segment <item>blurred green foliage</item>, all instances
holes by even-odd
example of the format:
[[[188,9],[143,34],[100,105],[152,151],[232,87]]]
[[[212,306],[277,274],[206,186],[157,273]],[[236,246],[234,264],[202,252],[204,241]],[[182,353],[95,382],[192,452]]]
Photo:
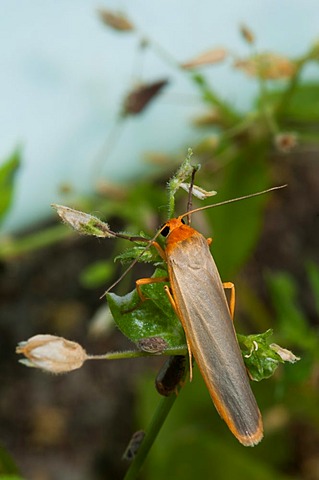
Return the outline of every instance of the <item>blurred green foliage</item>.
[[[15,189],[14,191],[15,185],[16,176],[21,164],[21,154],[19,149],[16,149],[4,162],[0,167],[0,193],[1,191],[0,200],[0,226],[4,219],[6,215],[7,215],[14,197]]]
[[[82,272],[80,277],[80,281],[83,287],[87,288],[94,289],[102,285],[107,283],[113,277],[114,273],[114,266],[110,262],[104,261],[100,261],[94,263],[90,265],[84,270]]]
[[[19,476],[19,471],[17,467],[13,458],[12,457],[5,448],[1,445],[0,448],[0,479],[3,480],[22,480],[22,477]]]

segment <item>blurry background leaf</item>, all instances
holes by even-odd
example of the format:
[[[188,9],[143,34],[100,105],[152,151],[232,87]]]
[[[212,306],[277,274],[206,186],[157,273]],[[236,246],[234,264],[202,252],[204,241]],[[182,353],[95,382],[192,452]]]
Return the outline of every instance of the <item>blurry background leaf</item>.
[[[314,354],[319,358],[319,339],[318,332],[311,328],[303,312],[297,303],[297,287],[295,282],[291,276],[287,273],[268,274],[266,278],[278,322],[281,333],[288,343],[305,350]]]
[[[314,304],[316,308],[317,313],[319,316],[319,267],[314,262],[308,261],[306,264],[306,269],[308,276],[308,278],[312,292],[312,296]]]
[[[271,193],[249,200],[208,210],[206,214],[213,228],[213,241],[211,249],[223,281],[230,281],[233,276],[248,258],[253,250],[262,227],[262,212],[267,202],[271,200]],[[225,169],[222,190],[218,189],[218,202],[245,194],[260,191],[269,187],[268,170],[266,163],[265,145],[261,141],[250,144],[240,150]]]
[[[16,175],[19,169],[21,161],[21,157],[20,150],[16,149],[0,167],[0,223],[2,222],[10,207],[13,199],[15,183]]]
[[[269,102],[275,106],[280,104],[282,121],[294,128],[304,126],[304,128],[309,127],[314,124],[318,127],[319,119],[319,84],[316,82],[307,82],[302,83],[297,83],[293,85],[293,95],[289,95],[289,99],[283,95],[284,89],[270,91],[267,95]],[[318,138],[319,136],[317,127],[313,132]]]

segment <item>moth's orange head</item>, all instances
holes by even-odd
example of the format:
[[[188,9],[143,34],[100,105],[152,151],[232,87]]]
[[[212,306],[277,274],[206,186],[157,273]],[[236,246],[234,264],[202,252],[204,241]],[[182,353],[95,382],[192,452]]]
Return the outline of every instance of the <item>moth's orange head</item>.
[[[177,217],[179,218],[174,218],[165,223],[161,230],[161,234],[166,237],[166,245],[172,245],[178,242],[185,240],[193,235],[196,231],[188,225],[184,224],[182,217]]]

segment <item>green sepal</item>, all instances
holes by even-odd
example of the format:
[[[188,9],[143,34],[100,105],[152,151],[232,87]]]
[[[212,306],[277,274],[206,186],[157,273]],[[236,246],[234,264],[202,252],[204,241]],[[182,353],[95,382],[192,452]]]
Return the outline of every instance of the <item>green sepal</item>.
[[[257,334],[245,336],[240,334],[237,334],[238,341],[243,355],[244,362],[248,370],[251,379],[255,381],[260,381],[273,375],[279,364],[284,362],[281,358],[270,346],[270,338],[273,333],[272,329],[268,329],[267,331],[261,334]]]

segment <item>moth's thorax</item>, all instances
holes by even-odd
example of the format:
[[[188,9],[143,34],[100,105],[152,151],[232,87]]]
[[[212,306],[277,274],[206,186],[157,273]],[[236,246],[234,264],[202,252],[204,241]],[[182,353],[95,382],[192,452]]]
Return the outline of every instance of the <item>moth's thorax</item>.
[[[198,232],[189,226],[182,223],[181,218],[170,219],[165,225],[169,227],[170,231],[166,239],[166,249],[168,250],[174,247],[175,244],[183,241],[198,234]]]

